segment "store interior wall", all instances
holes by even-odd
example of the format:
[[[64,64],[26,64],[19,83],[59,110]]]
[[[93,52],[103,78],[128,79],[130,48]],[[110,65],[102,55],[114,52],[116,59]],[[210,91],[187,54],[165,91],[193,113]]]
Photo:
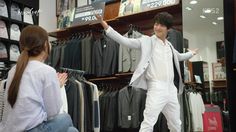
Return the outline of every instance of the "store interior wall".
[[[224,26],[223,21],[216,21],[217,17],[222,15],[223,13],[223,0],[215,1],[214,0],[214,4],[212,4],[212,0],[197,0],[198,3],[194,5],[188,4],[191,2],[188,0],[183,0],[183,9],[182,7],[183,15],[183,37],[188,40],[189,48],[189,49],[193,49],[198,48],[199,50],[197,55],[190,59],[190,61],[204,61],[208,63],[209,75],[209,80],[213,80],[212,63],[216,63],[217,61],[216,42],[220,41],[224,41]],[[207,9],[212,9],[214,12],[207,14],[203,12]],[[214,21],[218,22],[218,24],[213,26],[212,21]],[[200,15],[204,15],[207,17],[204,19],[200,18]],[[186,7],[190,7],[191,9],[192,10],[187,10]],[[211,83],[210,86],[211,88]]]
[[[183,33],[184,38],[188,40],[189,42],[189,49],[192,49],[199,48],[198,54],[194,56],[194,57],[189,60],[192,61],[203,61],[208,62],[209,72],[209,79],[211,80],[213,79],[212,74],[212,63],[216,63],[217,61],[216,44],[217,41],[223,41],[224,39],[224,34],[220,34],[210,33],[207,31],[210,29],[203,29],[205,30],[192,32],[191,33],[184,30]]]
[[[56,9],[56,0],[40,0],[39,7],[40,11],[41,11],[39,15],[39,26],[43,27],[45,30],[49,32],[54,31],[56,30],[57,26]],[[51,37],[50,39],[52,39]]]

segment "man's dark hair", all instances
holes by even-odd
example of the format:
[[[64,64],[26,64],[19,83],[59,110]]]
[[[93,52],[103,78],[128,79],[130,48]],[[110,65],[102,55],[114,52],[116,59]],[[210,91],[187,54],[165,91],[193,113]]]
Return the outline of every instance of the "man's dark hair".
[[[167,12],[161,12],[157,14],[154,18],[154,23],[158,23],[166,26],[167,28],[168,29],[172,27],[173,21],[173,16]]]

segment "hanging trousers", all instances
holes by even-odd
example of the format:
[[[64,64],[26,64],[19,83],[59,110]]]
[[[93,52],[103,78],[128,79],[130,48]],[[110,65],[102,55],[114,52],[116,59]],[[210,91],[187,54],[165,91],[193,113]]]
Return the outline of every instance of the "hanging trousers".
[[[180,107],[177,96],[177,88],[175,87],[173,82],[153,81],[148,81],[147,86],[148,84],[147,96],[146,100],[145,109],[143,113],[144,117],[144,119],[141,125],[139,132],[153,132],[153,128],[157,120],[160,113],[161,112],[163,113],[167,120],[167,124],[170,131],[171,132],[181,132],[181,128],[180,111]]]

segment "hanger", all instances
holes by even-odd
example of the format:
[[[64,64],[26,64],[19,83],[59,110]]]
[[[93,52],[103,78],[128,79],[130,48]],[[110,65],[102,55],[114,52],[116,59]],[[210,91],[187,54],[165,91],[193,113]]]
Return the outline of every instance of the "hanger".
[[[65,72],[68,73],[69,78],[70,77],[75,77],[77,79],[84,79],[83,76],[85,72],[86,71],[72,69],[67,68],[63,68],[61,67],[60,69]]]
[[[133,24],[131,24],[129,25],[128,36],[129,36],[133,34],[134,27]]]
[[[8,75],[8,71],[11,69],[6,67],[3,69],[1,69],[1,71],[3,74],[1,75],[3,75],[0,80],[2,80],[7,79]]]

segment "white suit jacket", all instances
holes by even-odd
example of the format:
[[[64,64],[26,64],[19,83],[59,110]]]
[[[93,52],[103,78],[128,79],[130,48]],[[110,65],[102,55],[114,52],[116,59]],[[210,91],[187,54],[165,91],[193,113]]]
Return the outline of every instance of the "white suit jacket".
[[[124,45],[130,48],[140,49],[141,51],[141,56],[140,61],[137,67],[134,72],[130,82],[130,85],[137,88],[141,88],[147,90],[147,80],[145,76],[145,72],[148,66],[152,55],[152,51],[153,51],[155,45],[154,41],[156,36],[154,35],[150,37],[145,35],[144,35],[140,38],[136,39],[128,38],[123,36],[117,32],[111,27],[109,27],[106,31],[107,36],[108,36],[112,39],[120,44]],[[188,59],[192,57],[194,55],[190,52],[184,53],[180,53],[176,50],[174,48],[169,41],[166,40],[171,47],[173,52],[174,62],[179,75],[179,94],[182,94],[183,90],[183,84],[181,76],[180,71],[179,61],[183,61]]]

